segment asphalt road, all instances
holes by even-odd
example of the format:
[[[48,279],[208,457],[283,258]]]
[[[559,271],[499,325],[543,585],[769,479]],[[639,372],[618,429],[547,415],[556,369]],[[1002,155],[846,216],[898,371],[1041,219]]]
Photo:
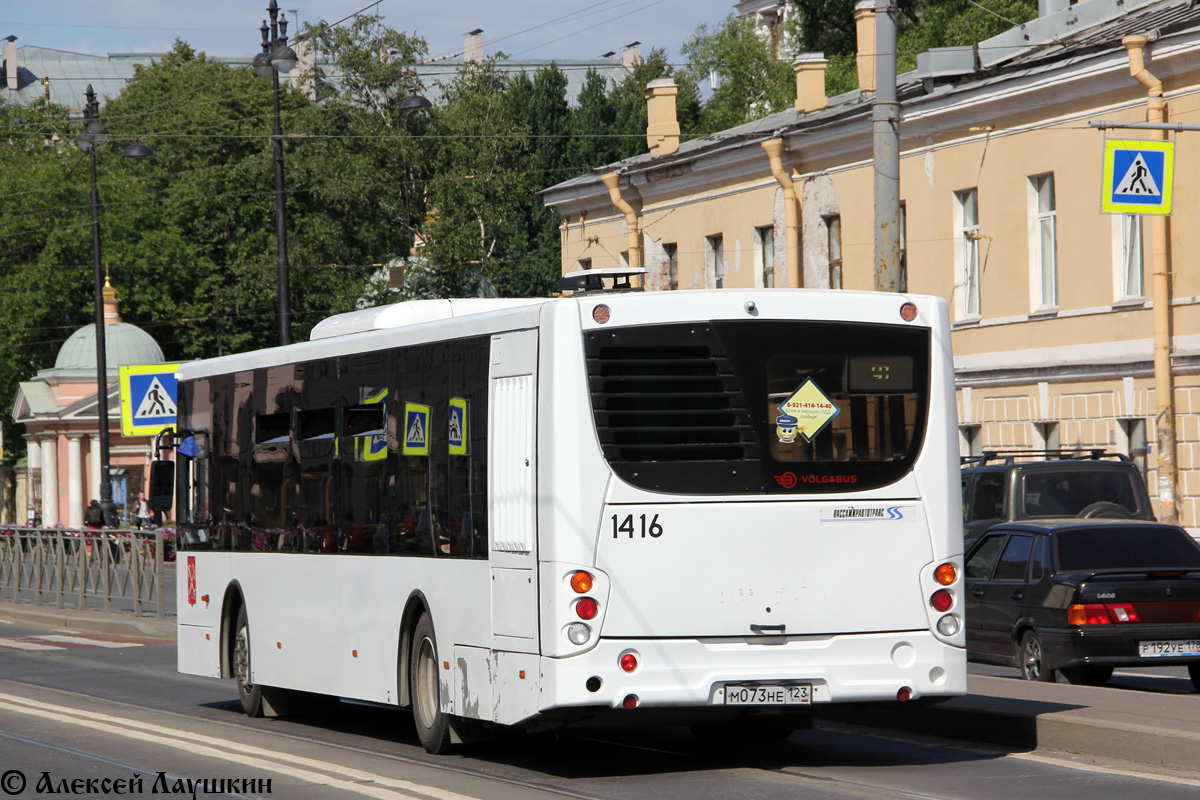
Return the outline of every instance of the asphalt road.
[[[189,793],[187,780],[211,779],[208,787],[228,796],[300,798],[431,798],[439,800],[569,797],[584,800],[778,798],[961,798],[984,800],[1047,796],[1101,800],[1145,796],[1170,800],[1200,796],[1200,774],[1155,774],[1110,763],[989,749],[941,739],[902,736],[853,725],[820,722],[814,730],[797,732],[784,744],[749,748],[701,746],[684,729],[660,728],[533,736],[511,735],[463,756],[433,757],[421,750],[406,712],[343,703],[337,712],[317,718],[255,721],[242,716],[232,683],[178,675],[174,670],[175,644],[150,637],[52,630],[43,624],[0,621],[0,798],[116,793],[118,787],[131,796]]]

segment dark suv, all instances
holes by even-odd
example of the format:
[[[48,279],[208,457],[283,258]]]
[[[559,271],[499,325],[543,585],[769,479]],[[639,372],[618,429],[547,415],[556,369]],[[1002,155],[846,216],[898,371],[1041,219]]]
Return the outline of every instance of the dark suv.
[[[1122,454],[1092,450],[1082,452],[1060,451],[986,451],[982,456],[964,457],[961,477],[965,544],[967,550],[987,530],[1000,522],[1071,517],[1155,520],[1144,478],[1137,466]]]

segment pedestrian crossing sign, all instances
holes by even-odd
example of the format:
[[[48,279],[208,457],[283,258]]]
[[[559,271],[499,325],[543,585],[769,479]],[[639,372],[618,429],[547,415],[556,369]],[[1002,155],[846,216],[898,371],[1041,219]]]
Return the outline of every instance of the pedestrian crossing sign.
[[[119,368],[120,399],[122,434],[126,436],[142,436],[155,435],[176,424],[178,397],[176,375],[180,363],[125,366]]]
[[[1172,205],[1174,142],[1154,140],[1105,140],[1102,209],[1103,213],[1170,215]]]
[[[404,436],[402,446],[402,455],[417,456],[429,456],[429,445],[428,430],[430,410],[429,406],[411,403],[405,403],[405,417]]]

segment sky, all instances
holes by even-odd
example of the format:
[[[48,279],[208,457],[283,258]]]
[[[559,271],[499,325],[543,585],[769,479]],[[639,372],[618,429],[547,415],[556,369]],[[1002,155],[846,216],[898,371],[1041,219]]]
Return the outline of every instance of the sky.
[[[595,58],[639,40],[644,54],[659,46],[676,62],[681,44],[692,35],[701,21],[714,27],[732,13],[737,0],[449,0],[445,3],[407,0],[280,0],[279,4],[292,25],[296,11],[301,22],[335,22],[364,9],[381,15],[389,27],[425,38],[431,58],[462,53],[464,33],[482,27],[485,56],[501,51],[515,58]],[[166,52],[177,37],[210,56],[248,57],[260,51],[260,30],[270,0],[0,0],[0,36],[17,35],[17,46],[30,45],[90,54]]]

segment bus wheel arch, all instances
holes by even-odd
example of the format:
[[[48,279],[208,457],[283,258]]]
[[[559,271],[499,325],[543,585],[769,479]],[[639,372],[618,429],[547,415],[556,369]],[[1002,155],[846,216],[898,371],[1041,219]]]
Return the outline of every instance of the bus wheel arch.
[[[422,592],[416,591],[409,598],[402,615],[399,635],[397,661],[397,703],[399,707],[409,707],[411,703],[409,670],[411,662],[411,650],[416,626],[423,615],[430,614],[428,603]]]
[[[238,582],[232,581],[227,588],[222,602],[221,625],[220,635],[219,674],[221,678],[234,678],[233,667],[233,654],[236,631],[235,627],[239,611],[246,605]]]

